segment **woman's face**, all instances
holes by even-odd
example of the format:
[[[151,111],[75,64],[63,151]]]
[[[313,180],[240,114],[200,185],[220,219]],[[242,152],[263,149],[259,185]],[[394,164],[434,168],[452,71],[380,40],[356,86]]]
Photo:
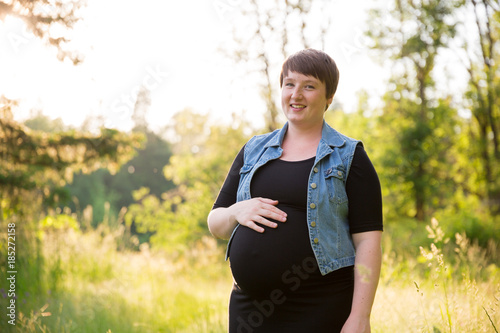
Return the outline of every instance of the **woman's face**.
[[[312,76],[308,76],[295,72],[288,72],[283,81],[281,98],[283,111],[289,122],[295,125],[308,126],[316,126],[323,122],[323,116],[327,105],[331,104],[333,97],[326,99],[326,89],[325,84],[318,79]]]

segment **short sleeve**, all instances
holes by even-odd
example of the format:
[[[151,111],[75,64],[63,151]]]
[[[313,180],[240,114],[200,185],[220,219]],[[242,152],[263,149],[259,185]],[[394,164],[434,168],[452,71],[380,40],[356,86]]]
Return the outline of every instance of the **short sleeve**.
[[[216,200],[212,208],[213,209],[223,207],[228,207],[236,203],[238,186],[239,186],[240,174],[240,170],[244,163],[244,146],[235,158],[229,171],[223,184]]]
[[[356,148],[352,163],[346,183],[346,190],[348,198],[348,204],[349,210],[348,217],[351,234],[356,233],[379,230],[383,230],[382,196],[380,182],[375,169],[362,145],[358,144]]]

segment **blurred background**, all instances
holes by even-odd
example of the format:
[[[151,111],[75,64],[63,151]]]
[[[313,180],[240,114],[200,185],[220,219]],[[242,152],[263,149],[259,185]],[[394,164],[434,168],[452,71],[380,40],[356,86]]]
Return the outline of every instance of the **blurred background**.
[[[226,242],[212,238],[205,221],[236,153],[251,136],[279,128],[285,123],[280,106],[279,75],[284,58],[306,47],[321,49],[333,56],[340,70],[339,90],[325,116],[328,123],[346,135],[362,140],[381,180],[384,202],[383,269],[373,313],[372,332],[497,332],[500,327],[500,2],[496,0],[366,0],[362,1],[312,0],[223,0],[155,1],[0,0],[0,309],[0,332],[227,332],[227,303],[233,280],[224,257]]]

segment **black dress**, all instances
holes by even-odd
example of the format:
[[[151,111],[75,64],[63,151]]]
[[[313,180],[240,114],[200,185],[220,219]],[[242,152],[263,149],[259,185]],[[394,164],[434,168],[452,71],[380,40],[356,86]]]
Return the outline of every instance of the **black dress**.
[[[277,207],[287,213],[287,222],[278,224],[276,229],[266,227],[263,234],[242,226],[237,229],[230,246],[230,264],[235,283],[230,297],[229,314],[229,329],[230,333],[254,332],[339,332],[350,312],[352,300],[354,281],[353,266],[346,267],[322,276],[319,270],[309,241],[306,212],[308,178],[314,162],[314,157],[303,161],[291,162],[277,159],[269,162],[258,170],[253,177],[251,185],[251,197],[264,197],[280,201]],[[351,227],[351,232],[359,232],[382,229],[381,196],[378,178],[363,148],[359,146],[356,151],[347,184],[350,212],[355,199],[351,204],[351,195],[361,189],[363,194],[363,221]],[[213,208],[228,207],[235,202],[240,169],[243,162],[242,150],[234,162]],[[363,187],[349,192],[349,187],[356,184],[358,180],[363,180]],[[366,200],[375,197],[374,202],[367,205]],[[370,178],[371,182],[366,183],[366,178]]]

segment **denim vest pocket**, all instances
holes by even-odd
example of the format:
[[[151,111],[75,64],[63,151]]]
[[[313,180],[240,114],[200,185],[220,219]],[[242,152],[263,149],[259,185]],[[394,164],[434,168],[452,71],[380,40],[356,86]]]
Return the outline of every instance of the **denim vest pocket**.
[[[341,169],[337,167],[332,167],[325,171],[324,174],[325,180],[327,187],[330,201],[339,204],[345,203],[348,200],[345,188],[344,178],[345,172]]]

